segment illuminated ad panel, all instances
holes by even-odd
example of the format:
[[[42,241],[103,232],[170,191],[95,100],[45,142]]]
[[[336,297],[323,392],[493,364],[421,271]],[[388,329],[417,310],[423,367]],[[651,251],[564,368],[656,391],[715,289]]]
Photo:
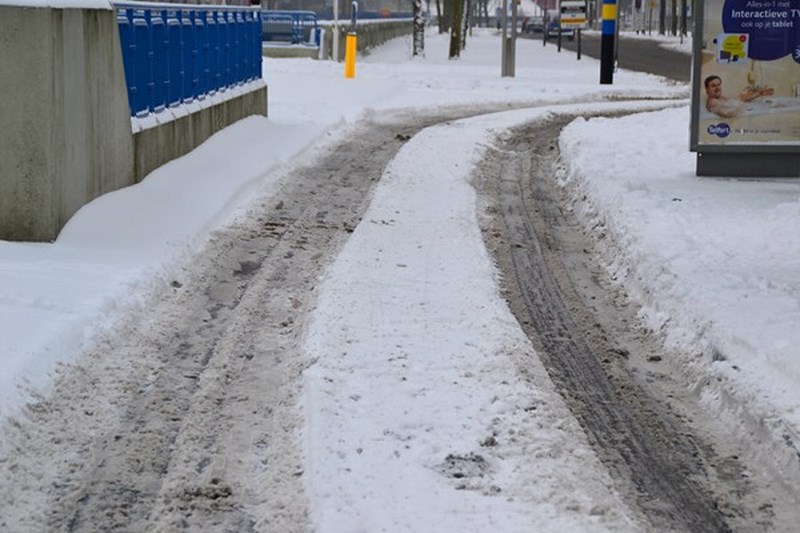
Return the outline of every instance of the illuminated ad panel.
[[[694,49],[692,115],[692,150],[707,146],[750,145],[782,147],[800,145],[800,0],[704,0],[696,6],[700,19],[696,21]]]

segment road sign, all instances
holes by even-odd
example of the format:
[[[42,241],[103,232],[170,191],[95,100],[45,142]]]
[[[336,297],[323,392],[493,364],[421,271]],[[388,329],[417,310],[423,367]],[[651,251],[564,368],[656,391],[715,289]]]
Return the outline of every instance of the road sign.
[[[560,21],[560,25],[562,29],[581,29],[586,27],[587,0],[563,0],[559,3]]]

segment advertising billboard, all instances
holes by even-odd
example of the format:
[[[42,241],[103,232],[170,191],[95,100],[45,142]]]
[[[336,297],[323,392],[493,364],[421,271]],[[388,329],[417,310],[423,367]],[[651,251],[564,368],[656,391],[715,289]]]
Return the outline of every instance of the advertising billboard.
[[[701,152],[720,152],[739,150],[752,145],[751,151],[766,152],[797,151],[800,146],[800,0],[703,0],[697,3],[692,84],[691,150]]]

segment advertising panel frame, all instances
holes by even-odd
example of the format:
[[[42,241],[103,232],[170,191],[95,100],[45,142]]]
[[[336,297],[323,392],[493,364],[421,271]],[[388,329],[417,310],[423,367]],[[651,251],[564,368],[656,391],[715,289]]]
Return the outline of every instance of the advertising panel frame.
[[[783,33],[783,29],[745,31],[743,27],[751,23],[772,24],[794,24],[794,35],[800,36],[800,0],[695,0],[694,5],[693,59],[691,83],[690,150],[697,153],[697,175],[764,176],[800,176],[800,37],[791,43],[787,32],[782,42],[773,35]],[[754,56],[750,56],[752,43]],[[710,88],[705,88],[708,79]]]

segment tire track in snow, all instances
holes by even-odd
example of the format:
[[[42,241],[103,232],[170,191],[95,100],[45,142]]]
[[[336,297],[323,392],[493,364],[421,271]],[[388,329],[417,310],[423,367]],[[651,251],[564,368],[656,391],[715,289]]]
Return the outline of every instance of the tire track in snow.
[[[494,251],[506,280],[506,289],[513,311],[534,343],[551,376],[629,501],[650,520],[655,531],[764,531],[785,523],[786,515],[777,519],[775,511],[793,513],[792,496],[771,485],[768,479],[757,480],[747,470],[759,471],[757,465],[745,465],[734,451],[748,446],[735,440],[745,438],[714,425],[713,414],[700,412],[686,387],[659,373],[655,362],[644,379],[628,361],[658,361],[659,343],[636,329],[636,315],[623,295],[617,294],[591,260],[591,246],[566,206],[566,197],[554,182],[558,167],[558,132],[574,117],[564,116],[519,128],[487,158],[481,170],[495,180],[483,183],[494,203],[492,220],[486,230],[487,243]]]
[[[298,348],[306,317],[313,307],[315,282],[355,226],[384,167],[404,142],[424,127],[441,121],[510,108],[497,105],[485,108],[463,107],[374,117],[309,164],[288,174],[276,194],[253,207],[248,216],[213,235],[206,248],[172,280],[162,280],[143,308],[119,321],[115,330],[101,336],[76,364],[62,369],[51,393],[27,407],[25,415],[6,421],[0,442],[0,529],[11,531],[172,531],[177,529],[231,531],[307,531],[309,527],[297,430],[302,424],[295,406],[305,363]]]

